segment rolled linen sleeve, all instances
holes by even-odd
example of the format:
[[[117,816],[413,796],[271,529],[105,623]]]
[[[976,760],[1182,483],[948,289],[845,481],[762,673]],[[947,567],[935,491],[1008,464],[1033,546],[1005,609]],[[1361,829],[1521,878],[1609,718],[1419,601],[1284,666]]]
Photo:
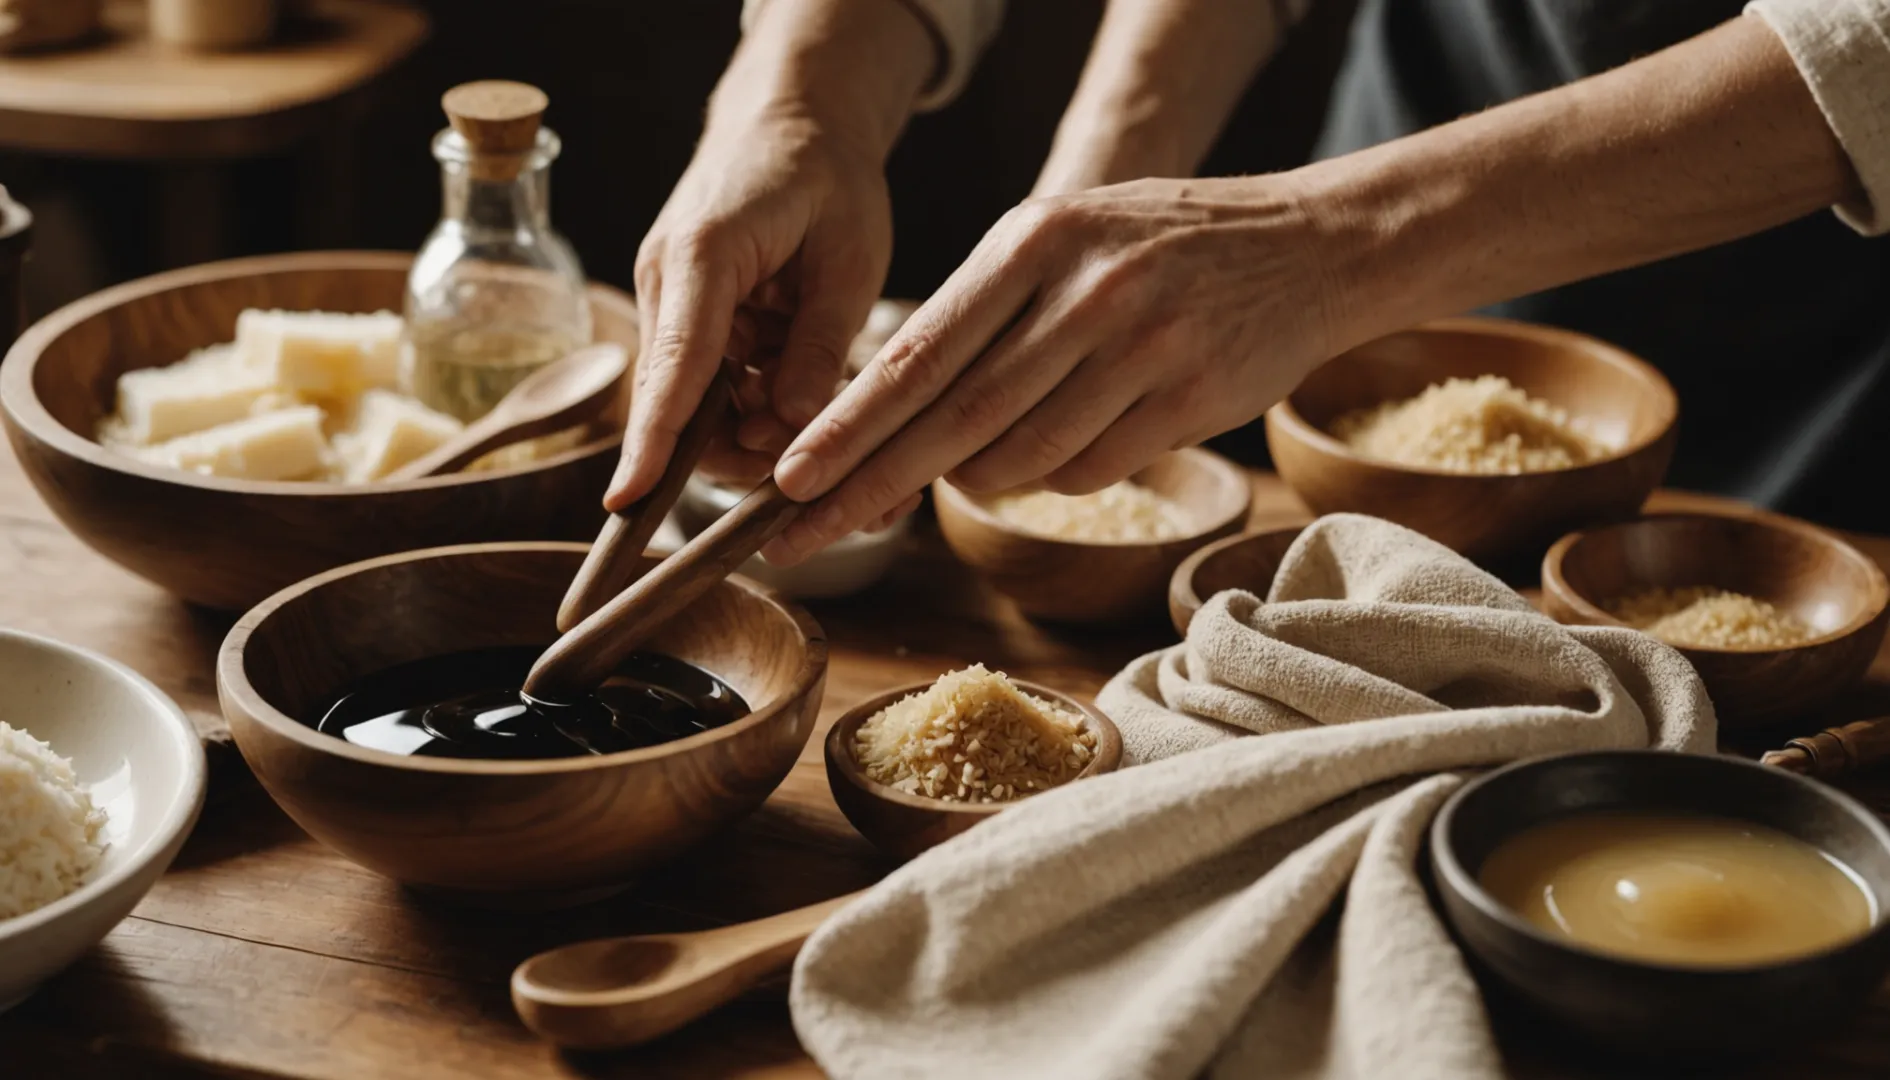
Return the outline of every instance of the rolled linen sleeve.
[[[996,33],[1002,21],[1006,0],[895,0],[908,8],[925,23],[938,52],[932,75],[915,104],[915,110],[921,112],[936,110],[949,103],[962,91],[985,47]],[[744,31],[748,30],[759,12],[771,0],[744,0],[741,22]]]
[[[1890,0],[1753,0],[1744,11],[1761,19],[1780,37],[1863,184],[1863,197],[1835,208],[1840,218],[1860,233],[1877,236],[1890,232]]]

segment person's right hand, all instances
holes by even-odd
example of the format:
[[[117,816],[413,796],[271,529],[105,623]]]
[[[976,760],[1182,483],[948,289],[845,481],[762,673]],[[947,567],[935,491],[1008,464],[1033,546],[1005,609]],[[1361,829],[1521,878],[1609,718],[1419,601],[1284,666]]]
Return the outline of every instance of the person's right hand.
[[[780,450],[833,398],[851,342],[876,300],[891,258],[891,209],[879,157],[801,117],[765,116],[723,131],[711,129],[640,247],[635,271],[642,341],[622,459],[604,503],[619,511],[654,487],[695,407],[730,351],[746,366],[736,379],[742,423],[713,442],[701,466],[716,479],[753,482],[766,476]]]

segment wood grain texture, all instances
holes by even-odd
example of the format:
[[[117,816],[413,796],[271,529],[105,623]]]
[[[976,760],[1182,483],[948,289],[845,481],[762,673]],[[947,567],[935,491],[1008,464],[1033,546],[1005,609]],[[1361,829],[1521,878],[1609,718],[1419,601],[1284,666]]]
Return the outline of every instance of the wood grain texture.
[[[1501,320],[1464,318],[1439,321],[1362,345],[1322,366],[1266,415],[1267,443],[1282,478],[1316,514],[1353,510],[1401,523],[1481,562],[1521,557],[1533,563],[1553,540],[1571,529],[1632,516],[1664,477],[1676,440],[1677,401],[1669,384],[1655,369],[1620,349],[1576,333]],[[1579,468],[1514,475],[1467,475],[1409,467],[1364,457],[1325,432],[1334,419],[1353,410],[1416,396],[1433,383],[1488,374],[1501,375],[1523,390],[1587,421],[1593,434],[1621,448],[1611,456]]]
[[[1246,533],[1216,541],[1191,554],[1176,569],[1171,579],[1168,597],[1170,617],[1178,635],[1185,637],[1192,619],[1204,602],[1220,592],[1231,589],[1242,589],[1265,598],[1285,554],[1302,530],[1302,526],[1290,525],[1280,528]]]
[[[1213,452],[1194,448],[1168,452],[1130,480],[1174,501],[1187,512],[1199,531],[1180,540],[1146,543],[1087,543],[1033,535],[1001,520],[978,498],[941,479],[931,486],[941,532],[952,551],[1034,619],[1074,624],[1132,621],[1160,613],[1173,569],[1190,553],[1205,544],[1239,530],[1248,513],[1252,491],[1240,469]]]
[[[128,158],[244,158],[282,151],[301,141],[322,123],[327,107],[370,83],[412,52],[427,35],[428,21],[418,9],[397,0],[310,0],[307,14],[288,21],[272,44],[252,51],[209,55],[181,52],[148,38],[143,0],[109,0],[104,11],[105,34],[97,44],[75,49],[8,57],[0,69],[0,146],[39,153]]]
[[[98,1080],[227,1076],[305,1080],[465,1080],[469,1078],[818,1078],[822,1072],[799,1050],[779,991],[750,996],[643,1047],[609,1054],[563,1055],[532,1036],[511,1011],[507,981],[516,964],[547,948],[589,938],[695,930],[777,914],[865,887],[896,865],[853,830],[832,800],[817,738],[761,809],[637,881],[620,897],[544,919],[442,905],[350,862],[301,831],[246,777],[213,778],[213,803],[170,873],[92,956],[0,1021],[7,1066],[21,1076]],[[949,555],[934,530],[919,523],[890,576],[862,596],[810,604],[830,638],[832,653],[817,737],[843,712],[874,694],[979,661],[1086,700],[1135,655],[1174,641],[1164,621],[1074,631],[1037,625]],[[230,621],[190,607],[96,555],[60,528],[5,450],[0,448],[0,623],[94,648],[141,670],[205,725],[217,722],[213,656]],[[1819,1029],[1800,1053],[1722,1073],[1740,1080],[1876,1080],[1890,1070],[1890,984],[1855,1023]],[[1535,1031],[1506,1021],[1498,1028],[1514,1076],[1573,1080],[1624,1075],[1557,1062]],[[1890,712],[1890,656],[1880,656],[1868,680],[1794,733]],[[1256,477],[1250,529],[1304,519],[1306,510],[1274,476]],[[1890,775],[1880,771],[1841,779],[1845,788],[1890,815]],[[1660,492],[1652,508],[1726,510],[1725,501]],[[1890,539],[1854,538],[1875,560],[1890,560]]]
[[[191,601],[219,609],[241,609],[306,576],[343,564],[395,551],[491,540],[589,538],[604,516],[599,500],[615,464],[619,405],[589,444],[523,468],[366,485],[219,479],[150,465],[98,445],[90,436],[113,407],[116,377],[127,370],[171,363],[198,347],[231,340],[238,311],[248,307],[365,312],[401,309],[409,256],[387,253],[322,252],[241,259],[166,273],[105,290],[54,313],[28,329],[0,365],[0,405],[14,450],[34,485],[69,529],[106,557]],[[597,339],[637,348],[634,300],[614,288],[591,286],[592,312]]]
[[[1818,778],[1827,780],[1890,763],[1890,717],[1877,717],[1823,730],[1812,735],[1790,740],[1782,749],[1765,753],[1760,762]]]
[[[1765,650],[1733,650],[1674,645],[1699,672],[1724,726],[1753,727],[1810,714],[1860,681],[1880,651],[1890,619],[1890,585],[1878,565],[1838,537],[1808,524],[1775,515],[1738,518],[1695,514],[1654,516],[1576,533],[1557,542],[1544,559],[1542,575],[1544,610],[1563,623],[1624,626],[1604,610],[1614,600],[1642,588],[1712,586],[1763,599],[1804,622],[1817,635],[1798,646]]]
[[[885,853],[907,860],[973,827],[1014,804],[1003,803],[957,803],[906,793],[868,778],[852,752],[861,725],[899,699],[928,689],[930,681],[887,691],[858,704],[837,719],[828,732],[822,749],[832,796],[851,825]],[[1025,680],[1013,680],[1019,689],[1076,713],[1096,736],[1095,756],[1073,781],[1114,772],[1122,762],[1122,739],[1112,720],[1092,706],[1049,687]]]
[[[240,618],[218,653],[218,690],[234,738],[257,778],[297,824],[345,855],[401,882],[468,894],[466,899],[518,906],[554,906],[588,890],[619,886],[640,870],[680,852],[759,805],[786,775],[811,733],[828,664],[825,637],[811,616],[744,579],[718,582],[648,642],[651,647],[712,672],[741,694],[753,711],[740,720],[672,743],[616,754],[524,762],[405,757],[369,750],[314,731],[308,723],[361,677],[402,663],[451,652],[542,643],[554,637],[557,600],[584,553],[580,544],[481,545],[392,556],[327,573],[272,598]]]
[[[552,950],[529,959],[515,970],[511,982],[512,1001],[523,1022],[536,1034],[560,1046],[584,1049],[616,1049],[643,1044],[673,1031],[744,994],[766,980],[786,975],[808,937],[832,914],[863,895],[854,893],[766,918],[703,931],[590,940]]]

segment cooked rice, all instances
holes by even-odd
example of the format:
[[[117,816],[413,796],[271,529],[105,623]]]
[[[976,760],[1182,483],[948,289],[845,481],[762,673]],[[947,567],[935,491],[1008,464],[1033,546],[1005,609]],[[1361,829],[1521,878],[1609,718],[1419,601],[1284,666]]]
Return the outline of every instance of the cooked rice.
[[[77,889],[96,868],[103,850],[101,834],[106,817],[79,785],[70,762],[24,731],[0,721],[0,920],[21,916],[59,900]]]
[[[1072,780],[1089,764],[1096,748],[1095,733],[1086,729],[1079,715],[1020,691],[1006,676],[976,665],[940,677],[930,688],[897,701],[862,724],[855,739],[855,756],[868,778],[904,792],[948,801],[986,803],[1016,800]]]

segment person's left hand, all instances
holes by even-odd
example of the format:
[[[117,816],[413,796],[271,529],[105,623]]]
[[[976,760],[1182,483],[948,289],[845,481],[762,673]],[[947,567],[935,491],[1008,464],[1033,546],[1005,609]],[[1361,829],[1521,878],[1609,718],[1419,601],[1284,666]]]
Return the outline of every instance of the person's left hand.
[[[953,277],[913,315],[863,372],[787,449],[774,474],[782,491],[798,501],[820,501],[763,551],[772,562],[793,563],[855,529],[881,527],[917,507],[922,489],[942,474],[970,492],[994,492],[1038,483],[1065,494],[1088,493],[1125,478],[1168,450],[1193,444],[1254,419],[1329,355],[1336,298],[1325,267],[1331,246],[1288,175],[1226,180],[1147,180],[1028,201],[999,220]]]

